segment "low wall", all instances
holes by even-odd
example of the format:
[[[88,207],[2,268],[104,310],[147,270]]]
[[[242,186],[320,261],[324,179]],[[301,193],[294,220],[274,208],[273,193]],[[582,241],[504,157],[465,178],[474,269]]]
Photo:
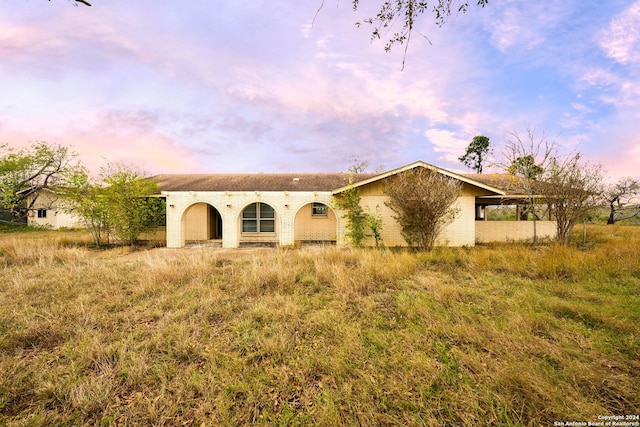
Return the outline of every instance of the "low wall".
[[[476,243],[504,242],[517,241],[532,241],[534,230],[534,221],[476,221]],[[537,239],[556,239],[556,225],[555,221],[535,221]]]
[[[139,240],[146,241],[150,241],[166,243],[166,227],[160,226],[152,229],[143,233],[139,236]]]

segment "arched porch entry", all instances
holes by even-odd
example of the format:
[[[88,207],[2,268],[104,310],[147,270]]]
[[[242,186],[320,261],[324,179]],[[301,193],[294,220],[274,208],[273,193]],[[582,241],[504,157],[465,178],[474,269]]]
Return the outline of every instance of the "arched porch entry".
[[[312,202],[301,207],[296,214],[294,221],[294,239],[297,244],[335,244],[337,239],[337,218],[335,213],[331,207],[323,203],[317,202]]]
[[[221,214],[214,206],[203,202],[193,204],[186,209],[182,216],[181,223],[181,227],[185,243],[206,242],[222,244],[223,232],[223,223]]]

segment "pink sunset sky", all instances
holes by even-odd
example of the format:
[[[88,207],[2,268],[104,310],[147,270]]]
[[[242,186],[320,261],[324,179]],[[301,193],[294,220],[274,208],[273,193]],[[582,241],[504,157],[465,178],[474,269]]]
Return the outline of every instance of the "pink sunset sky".
[[[428,16],[415,31],[402,70],[403,46],[385,53],[385,40],[370,41],[370,26],[354,24],[376,13],[374,0],[355,13],[349,2],[328,0],[319,0],[285,1],[235,0],[172,2],[93,0],[90,8],[68,0],[16,0],[0,4],[0,142],[18,149],[40,140],[71,147],[87,167],[95,169],[107,162],[124,162],[149,173],[234,172],[314,172],[345,171],[355,158],[369,163],[373,169],[392,169],[419,159],[457,172],[470,172],[457,160],[475,134],[490,137],[497,163],[504,142],[513,131],[524,137],[530,128],[569,151],[580,151],[592,162],[601,163],[610,179],[640,175],[640,1],[587,2],[576,0],[538,2],[492,1],[483,9],[473,5],[467,13],[454,16],[441,28]]]

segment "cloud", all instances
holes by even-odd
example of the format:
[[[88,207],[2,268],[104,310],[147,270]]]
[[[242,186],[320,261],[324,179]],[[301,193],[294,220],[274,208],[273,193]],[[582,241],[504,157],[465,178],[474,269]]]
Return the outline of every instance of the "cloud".
[[[79,155],[82,164],[95,172],[107,162],[114,163],[120,162],[132,165],[150,173],[171,172],[182,172],[200,168],[199,160],[189,148],[181,146],[178,142],[160,130],[161,120],[156,112],[141,111],[105,110],[92,114],[80,115],[64,120],[57,119],[28,126],[20,120],[12,119],[10,125],[3,125],[2,131],[4,141],[15,147],[25,146],[37,141],[41,141],[68,146]]]
[[[458,158],[464,152],[469,141],[466,141],[460,138],[456,132],[440,129],[428,129],[424,134],[434,147],[434,151],[440,153],[444,153],[440,159],[449,162],[458,162]]]
[[[640,62],[640,1],[637,1],[628,8],[612,20],[608,28],[601,33],[601,40],[600,45],[606,55],[621,64],[635,64]]]
[[[504,52],[513,48],[522,49],[529,51],[544,46],[550,36],[558,27],[566,25],[568,16],[572,13],[572,3],[565,0],[557,0],[524,4],[518,1],[509,0],[496,4],[490,4],[483,13],[482,18],[485,23],[485,29],[491,34],[490,40],[498,49]]]

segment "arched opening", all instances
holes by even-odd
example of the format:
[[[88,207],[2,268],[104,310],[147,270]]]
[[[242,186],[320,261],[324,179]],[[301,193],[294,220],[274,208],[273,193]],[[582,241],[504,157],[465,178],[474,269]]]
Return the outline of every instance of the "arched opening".
[[[182,222],[184,233],[184,237],[185,243],[200,243],[207,242],[213,244],[222,244],[222,233],[223,229],[222,218],[219,211],[213,206],[207,203],[201,202],[189,206],[185,211],[182,218]]]
[[[271,205],[260,202],[255,202],[246,206],[242,211],[239,218],[240,238],[240,245],[255,244],[276,244],[278,240],[277,214],[275,210]]]
[[[297,211],[294,221],[294,239],[297,244],[335,244],[337,239],[337,219],[335,213],[328,205],[318,202],[313,202],[305,205]]]

